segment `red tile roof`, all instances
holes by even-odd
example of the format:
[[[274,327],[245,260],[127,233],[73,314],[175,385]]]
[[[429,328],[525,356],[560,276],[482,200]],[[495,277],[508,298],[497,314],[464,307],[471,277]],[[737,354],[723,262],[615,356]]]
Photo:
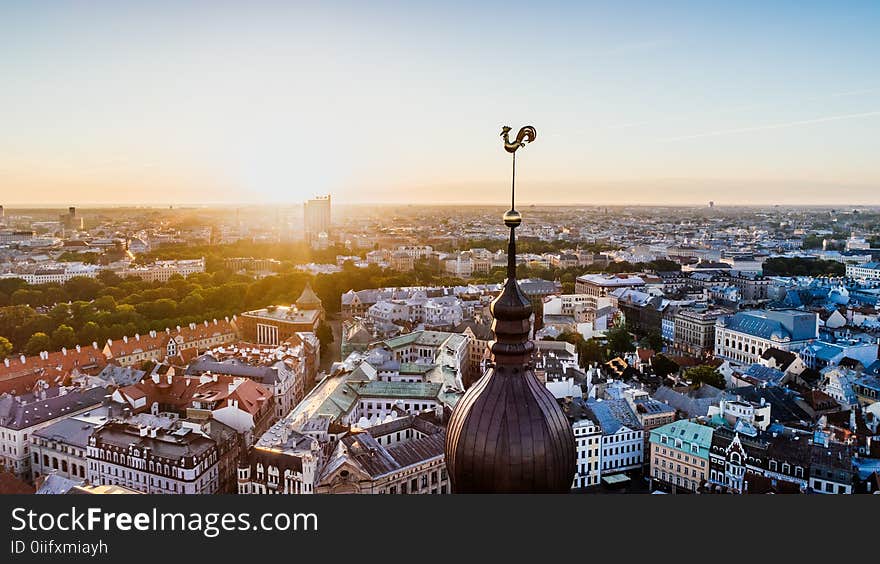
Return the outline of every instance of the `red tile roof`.
[[[99,348],[91,346],[66,349],[54,352],[45,352],[38,355],[27,357],[9,357],[0,363],[0,381],[25,375],[29,375],[40,370],[52,370],[68,375],[76,369],[81,372],[98,373],[107,363],[107,359]]]

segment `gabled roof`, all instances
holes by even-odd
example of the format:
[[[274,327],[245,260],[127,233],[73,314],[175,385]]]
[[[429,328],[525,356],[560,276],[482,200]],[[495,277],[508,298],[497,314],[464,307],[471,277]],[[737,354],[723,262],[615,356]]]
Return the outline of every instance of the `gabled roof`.
[[[100,348],[89,345],[84,347],[65,349],[60,351],[48,352],[28,357],[16,357],[12,356],[0,362],[0,381],[21,376],[33,374],[40,371],[56,371],[68,376],[73,370],[97,372],[107,364],[107,359]]]
[[[15,397],[8,395],[0,396],[0,426],[12,429],[23,429],[66,416],[81,410],[98,405],[103,401],[108,389],[97,387],[86,390],[74,389],[51,388],[45,390],[46,398],[33,394]]]
[[[774,347],[770,347],[762,352],[761,358],[765,360],[774,360],[779,370],[785,372],[791,364],[796,360],[797,356],[794,352],[784,351]]]
[[[782,423],[797,423],[801,421],[810,421],[811,417],[798,403],[799,396],[790,390],[777,386],[747,386],[734,389],[732,393],[740,396],[744,400],[754,403],[760,403],[762,399],[771,406],[771,418]]]
[[[600,400],[591,399],[587,401],[587,408],[593,415],[592,419],[598,423],[602,428],[604,434],[609,435],[617,433],[621,428],[625,427],[632,430],[640,430],[642,427],[637,417],[630,407],[626,400],[622,399]]]
[[[780,370],[755,363],[749,366],[744,375],[748,377],[753,381],[760,383],[771,384],[779,384],[785,376],[784,372]]]

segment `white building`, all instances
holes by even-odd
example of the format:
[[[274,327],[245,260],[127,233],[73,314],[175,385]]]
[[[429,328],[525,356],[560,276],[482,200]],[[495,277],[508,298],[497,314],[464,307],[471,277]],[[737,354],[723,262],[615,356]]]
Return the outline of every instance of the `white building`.
[[[870,263],[858,264],[846,264],[846,276],[852,278],[859,278],[873,280],[880,280],[880,262],[868,262]]]
[[[755,428],[763,431],[767,429],[771,421],[771,407],[762,397],[759,404],[755,404],[738,398],[732,399],[721,399],[718,406],[710,405],[708,409],[707,417],[711,418],[716,415],[723,418],[733,427],[738,421],[742,420],[747,422]]]
[[[644,449],[644,431],[638,419],[625,399],[612,399],[608,400],[588,400],[587,404],[594,417],[590,417],[602,427],[601,476],[640,469],[643,463]]]
[[[573,423],[577,454],[577,466],[572,489],[583,488],[598,485],[601,479],[602,470],[601,465],[602,439],[602,428],[590,419],[582,419]]]
[[[121,277],[137,277],[147,281],[154,281],[167,282],[173,275],[180,275],[185,278],[192,274],[205,272],[205,258],[198,259],[176,260],[157,261],[149,265],[136,267],[126,266],[116,271],[116,274]]]
[[[213,494],[219,491],[218,449],[214,440],[195,429],[185,426],[174,430],[146,425],[112,421],[97,428],[90,438],[87,450],[88,464],[87,474],[89,482],[96,485],[119,485],[150,494]]]
[[[454,276],[461,278],[468,278],[474,273],[474,264],[472,259],[469,255],[459,254],[453,258],[447,259],[444,264],[446,272]]]
[[[15,271],[3,273],[0,278],[22,278],[27,284],[36,285],[51,283],[58,283],[62,284],[75,277],[83,277],[96,278],[102,267],[95,265],[90,265],[78,262],[73,262],[69,263],[53,263],[41,265],[35,269],[24,272]]]
[[[85,480],[87,476],[87,454],[88,440],[98,423],[87,418],[81,419],[75,416],[59,420],[52,424],[31,434],[31,479],[35,480],[41,476],[53,474],[66,478],[77,480]]]
[[[31,439],[34,434],[60,420],[89,410],[101,404],[108,390],[102,388],[93,388],[85,391],[67,388],[50,388],[43,386],[37,392],[14,396],[7,394],[0,396],[0,467],[23,479],[29,479],[31,475],[32,447]]]
[[[715,356],[744,364],[758,363],[765,350],[772,347],[784,351],[799,351],[818,337],[818,314],[796,310],[755,310],[753,311],[742,311],[732,315],[720,317],[716,322],[715,341]]]

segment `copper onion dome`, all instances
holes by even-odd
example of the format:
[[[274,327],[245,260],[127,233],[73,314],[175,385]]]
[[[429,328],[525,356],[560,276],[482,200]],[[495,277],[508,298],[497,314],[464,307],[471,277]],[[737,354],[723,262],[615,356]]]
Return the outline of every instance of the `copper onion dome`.
[[[507,278],[502,292],[491,304],[495,340],[491,343],[492,361],[485,374],[460,399],[453,412],[447,430],[446,463],[453,493],[528,493],[567,492],[571,488],[575,471],[575,441],[571,426],[553,395],[537,379],[531,362],[535,344],[529,340],[531,305],[516,281],[515,229],[521,222],[521,215],[515,210],[512,197],[511,209],[503,215],[509,230]],[[507,151],[513,153],[515,173],[515,150],[535,138],[534,127],[521,128],[514,144],[507,140],[508,127],[502,131]]]

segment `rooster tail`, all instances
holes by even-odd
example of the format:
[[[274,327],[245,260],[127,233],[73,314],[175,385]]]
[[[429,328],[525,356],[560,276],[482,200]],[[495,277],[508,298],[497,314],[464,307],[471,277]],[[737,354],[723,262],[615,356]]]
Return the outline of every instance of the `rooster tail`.
[[[518,143],[529,143],[535,140],[536,136],[536,129],[532,126],[523,126],[519,131],[516,139]]]

